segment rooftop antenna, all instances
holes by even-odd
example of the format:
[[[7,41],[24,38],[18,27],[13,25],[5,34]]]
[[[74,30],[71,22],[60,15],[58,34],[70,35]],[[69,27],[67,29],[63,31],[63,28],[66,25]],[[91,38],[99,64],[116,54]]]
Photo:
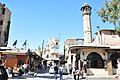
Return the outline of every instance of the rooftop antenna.
[[[43,53],[44,41],[44,39],[42,43],[42,47],[41,58],[43,54]]]
[[[61,33],[59,33],[59,40],[60,42]]]
[[[98,30],[98,43],[101,44],[100,35],[100,26],[99,25],[97,26]]]

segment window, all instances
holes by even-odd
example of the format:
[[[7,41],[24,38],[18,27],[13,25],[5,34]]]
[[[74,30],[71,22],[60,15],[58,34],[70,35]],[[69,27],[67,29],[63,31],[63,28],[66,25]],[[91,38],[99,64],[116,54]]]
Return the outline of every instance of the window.
[[[47,57],[48,58],[49,58],[48,54]]]
[[[56,59],[58,56],[59,55],[56,55]]]
[[[0,25],[3,25],[3,21],[0,21]]]
[[[56,45],[58,45],[58,42],[56,42]]]
[[[4,16],[5,12],[5,8],[4,7],[2,13]]]

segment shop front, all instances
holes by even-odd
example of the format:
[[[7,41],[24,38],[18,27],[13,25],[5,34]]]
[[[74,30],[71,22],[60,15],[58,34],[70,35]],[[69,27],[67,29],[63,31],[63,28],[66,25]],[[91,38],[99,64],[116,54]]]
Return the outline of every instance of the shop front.
[[[1,54],[1,58],[3,62],[4,64],[5,62],[5,67],[8,68],[8,67],[12,67],[16,66],[17,67],[19,65],[23,65],[26,61],[28,64],[29,60],[28,55],[25,53],[11,52],[0,52]]]

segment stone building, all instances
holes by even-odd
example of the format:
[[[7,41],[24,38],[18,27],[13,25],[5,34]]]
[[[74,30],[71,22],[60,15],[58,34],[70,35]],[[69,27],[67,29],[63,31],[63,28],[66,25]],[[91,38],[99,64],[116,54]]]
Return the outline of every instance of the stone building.
[[[36,48],[35,53],[42,58],[41,61],[44,65],[49,66],[49,64],[55,65],[53,64],[59,64],[59,42],[60,42],[58,38],[51,38],[53,39],[49,39],[47,42],[46,46],[42,48],[39,47],[39,49],[37,49]]]
[[[53,63],[51,64],[55,65],[53,64],[59,64],[59,49],[60,43],[59,45],[60,42],[58,38],[51,38],[53,39],[49,39],[47,43],[46,50],[46,56],[44,56],[44,58],[47,62],[47,64]]]
[[[0,47],[6,47],[8,43],[9,33],[10,25],[11,11],[4,5],[6,4],[1,4],[0,2]]]
[[[98,31],[94,34],[96,34],[96,38],[94,39],[92,39],[92,35],[91,18],[91,6],[89,6],[86,2],[83,7],[81,7],[82,14],[83,18],[84,39],[67,39],[65,42],[65,59],[67,62],[66,66],[69,67],[68,65],[70,64],[74,67],[76,66],[79,70],[80,68],[80,63],[81,59],[82,61],[87,63],[87,74],[89,75],[106,74],[104,75],[111,74],[116,74],[116,69],[117,61],[116,61],[120,56],[120,38],[118,34],[113,30],[110,30],[106,29],[100,30],[98,27]]]

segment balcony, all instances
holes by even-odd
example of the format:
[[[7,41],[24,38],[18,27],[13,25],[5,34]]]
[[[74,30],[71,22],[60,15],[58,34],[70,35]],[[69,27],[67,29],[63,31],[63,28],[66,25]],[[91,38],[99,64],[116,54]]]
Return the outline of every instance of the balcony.
[[[50,49],[50,53],[52,54],[53,53],[59,53],[59,49]]]

